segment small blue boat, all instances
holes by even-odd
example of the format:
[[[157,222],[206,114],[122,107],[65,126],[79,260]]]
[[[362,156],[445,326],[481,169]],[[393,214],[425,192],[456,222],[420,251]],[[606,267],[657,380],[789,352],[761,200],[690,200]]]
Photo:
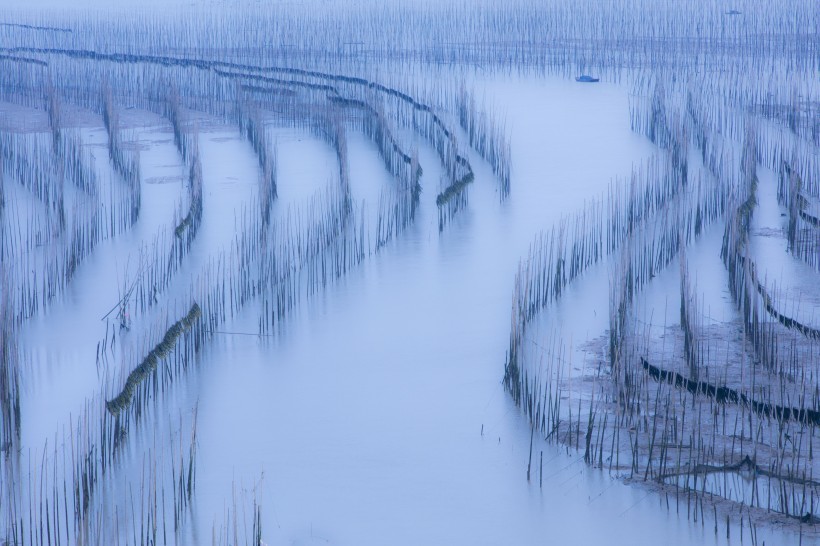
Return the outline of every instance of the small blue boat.
[[[591,76],[587,75],[582,75],[575,78],[577,82],[587,83],[591,83],[600,82],[599,78],[595,78]]]

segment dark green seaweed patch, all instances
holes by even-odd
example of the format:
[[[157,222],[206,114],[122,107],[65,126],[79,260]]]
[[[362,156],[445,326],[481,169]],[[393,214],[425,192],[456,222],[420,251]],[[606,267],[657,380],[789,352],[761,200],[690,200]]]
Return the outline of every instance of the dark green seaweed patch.
[[[139,366],[130,373],[120,394],[113,399],[106,402],[106,407],[112,415],[117,415],[128,406],[138,385],[148,377],[156,368],[160,360],[166,357],[174,347],[178,338],[192,326],[201,315],[201,310],[198,304],[194,303],[186,316],[175,323],[169,328],[161,341],[148,354]]]

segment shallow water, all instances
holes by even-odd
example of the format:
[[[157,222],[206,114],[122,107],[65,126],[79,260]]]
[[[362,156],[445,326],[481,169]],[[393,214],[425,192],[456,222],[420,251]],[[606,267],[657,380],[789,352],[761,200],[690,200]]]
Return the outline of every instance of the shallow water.
[[[200,456],[196,526],[204,536],[223,513],[233,490],[257,484],[256,495],[263,507],[263,535],[266,543],[397,544],[442,543],[508,544],[539,543],[546,539],[569,544],[634,544],[662,540],[671,544],[704,544],[715,540],[713,531],[691,523],[661,505],[657,496],[622,484],[560,448],[535,444],[536,459],[544,451],[543,488],[538,486],[539,471],[528,484],[529,430],[526,420],[504,392],[500,383],[508,340],[511,285],[517,263],[535,232],[604,190],[613,172],[627,176],[631,163],[645,156],[652,148],[629,131],[624,91],[610,86],[579,100],[574,87],[558,79],[497,86],[506,99],[515,152],[512,197],[499,205],[493,181],[482,168],[470,192],[469,205],[440,236],[432,213],[428,165],[435,161],[432,150],[420,149],[425,175],[424,215],[394,244],[299,309],[278,338],[260,340],[250,336],[219,336],[205,355],[199,375],[188,386],[198,396]],[[561,110],[561,120],[588,120],[561,139],[535,139]],[[582,323],[592,303],[580,296],[558,310],[568,323]],[[251,308],[224,328],[233,332],[255,331],[255,311]],[[605,325],[605,305],[602,316],[576,334],[579,343]],[[582,143],[594,152],[595,161],[580,151]]]
[[[610,84],[584,85],[554,77],[492,78],[475,82],[505,115],[512,134],[513,164],[512,195],[502,204],[488,165],[471,155],[476,174],[467,205],[439,234],[435,204],[440,174],[438,156],[424,142],[416,142],[424,169],[422,207],[416,222],[385,248],[321,293],[303,300],[274,337],[257,337],[258,308],[254,302],[221,327],[227,334],[214,334],[196,367],[156,408],[164,416],[187,412],[198,403],[198,490],[185,542],[205,545],[236,497],[256,496],[262,506],[263,540],[269,544],[539,544],[545,541],[567,544],[607,543],[726,544],[741,541],[736,532],[729,541],[712,531],[713,521],[696,525],[657,494],[640,487],[629,487],[605,472],[588,467],[576,452],[537,441],[532,446],[532,480],[526,481],[531,435],[528,422],[500,385],[509,338],[511,296],[516,269],[535,234],[605,193],[612,176],[628,176],[632,166],[652,154],[653,146],[630,131],[626,88]],[[101,280],[121,277],[120,264],[171,219],[173,207],[160,214],[147,198],[146,225],[111,242],[122,251],[101,244],[71,287],[75,294],[28,327],[26,353],[48,367],[28,369],[23,446],[36,449],[53,434],[56,416],[76,413],[96,386],[93,349],[102,336],[98,313],[116,303],[117,284]],[[205,192],[204,219],[194,248],[168,298],[185,299],[196,270],[232,242],[243,207],[253,207],[259,168],[255,155],[234,127],[200,135]],[[317,140],[278,132],[280,196],[273,215],[307,199],[337,171],[332,150]],[[579,346],[603,334],[607,324],[607,266],[601,264],[581,279],[544,321],[545,328],[559,328]],[[391,182],[372,144],[359,134],[349,136],[352,196],[374,210],[382,186]],[[145,137],[144,178],[175,176],[173,145]],[[164,206],[182,194],[182,183],[143,185]],[[659,293],[675,293],[678,285],[674,272],[658,286]],[[76,355],[56,350],[72,339]],[[144,444],[131,442],[132,465]],[[795,538],[775,529],[773,541]],[[704,280],[704,292],[725,294]],[[51,342],[43,332],[59,332]],[[171,427],[156,416],[157,427]]]

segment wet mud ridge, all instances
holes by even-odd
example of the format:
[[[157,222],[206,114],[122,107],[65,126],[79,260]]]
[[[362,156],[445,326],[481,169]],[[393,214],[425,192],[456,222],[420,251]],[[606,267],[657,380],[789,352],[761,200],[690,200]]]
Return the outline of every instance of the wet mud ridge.
[[[653,380],[672,384],[677,388],[684,389],[693,394],[702,394],[714,399],[720,404],[738,404],[749,408],[757,414],[780,421],[792,420],[808,425],[820,425],[820,411],[805,408],[787,407],[754,400],[745,394],[729,387],[719,386],[703,381],[693,381],[676,372],[665,370],[651,364],[641,356],[641,365]]]

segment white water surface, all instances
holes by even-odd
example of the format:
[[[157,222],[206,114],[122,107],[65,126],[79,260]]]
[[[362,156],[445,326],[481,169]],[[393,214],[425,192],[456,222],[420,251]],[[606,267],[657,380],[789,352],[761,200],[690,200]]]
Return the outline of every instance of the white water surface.
[[[467,206],[439,234],[435,203],[440,171],[436,154],[423,141],[416,142],[424,172],[421,210],[415,224],[382,251],[319,294],[303,301],[275,337],[256,337],[258,309],[253,303],[222,329],[233,334],[214,334],[196,367],[157,408],[172,416],[198,404],[198,474],[196,499],[184,542],[207,545],[236,494],[243,500],[255,495],[262,507],[263,540],[268,544],[740,544],[739,531],[714,533],[714,520],[695,523],[668,498],[644,488],[627,486],[605,472],[588,467],[576,452],[537,441],[532,446],[532,475],[527,481],[531,434],[528,422],[500,385],[509,335],[512,285],[518,263],[536,233],[604,194],[613,176],[627,177],[633,165],[648,157],[655,148],[630,130],[626,87],[608,83],[584,85],[560,77],[508,76],[475,81],[505,117],[513,138],[512,196],[502,204],[490,168],[475,155],[470,157],[476,171]],[[40,366],[27,371],[23,446],[37,450],[61,426],[60,416],[76,415],[98,384],[92,356],[101,335],[100,313],[116,302],[121,265],[162,226],[171,225],[171,202],[183,193],[180,184],[145,186],[148,225],[100,247],[79,273],[66,300],[25,329],[23,351]],[[252,204],[258,172],[256,156],[234,128],[200,135],[206,201],[202,227],[174,297],[183,297],[195,269],[230,244],[241,208]],[[337,169],[331,150],[319,141],[285,131],[279,136],[280,196],[274,215],[307,200]],[[605,285],[596,291],[570,294],[556,312],[579,344],[602,334],[606,324]],[[375,208],[381,185],[391,183],[372,144],[361,135],[349,136],[352,196]],[[143,155],[144,177],[182,176],[167,135],[143,137],[153,154]],[[797,537],[772,528],[769,543],[796,543]]]

